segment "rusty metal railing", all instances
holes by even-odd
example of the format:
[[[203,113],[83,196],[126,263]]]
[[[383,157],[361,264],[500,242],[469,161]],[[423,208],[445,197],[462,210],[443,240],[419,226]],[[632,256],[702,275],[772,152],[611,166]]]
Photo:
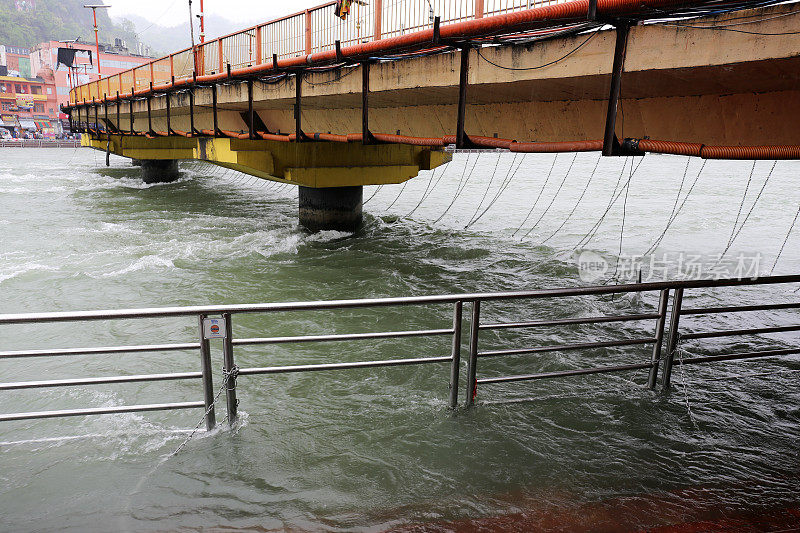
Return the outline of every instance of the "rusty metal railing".
[[[124,94],[148,89],[151,84],[158,85],[173,80],[185,80],[193,77],[224,72],[229,67],[233,69],[264,64],[273,60],[311,54],[334,49],[337,41],[343,46],[389,38],[433,27],[434,19],[438,17],[442,25],[564,2],[568,0],[369,0],[363,3],[352,2],[350,15],[344,21],[334,15],[336,2],[330,2],[268,22],[188,48],[134,68],[74,88],[70,93],[70,104],[113,96],[118,92]]]

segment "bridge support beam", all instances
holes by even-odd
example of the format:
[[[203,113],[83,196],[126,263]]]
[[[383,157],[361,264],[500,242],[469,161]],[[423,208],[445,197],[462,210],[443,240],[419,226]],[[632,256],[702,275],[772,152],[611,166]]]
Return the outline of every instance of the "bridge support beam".
[[[354,232],[362,225],[363,186],[315,188],[299,186],[299,221],[302,226],[311,231],[332,230]]]
[[[141,160],[142,174],[143,181],[148,184],[155,183],[169,183],[177,180],[179,176],[179,168],[177,160]]]

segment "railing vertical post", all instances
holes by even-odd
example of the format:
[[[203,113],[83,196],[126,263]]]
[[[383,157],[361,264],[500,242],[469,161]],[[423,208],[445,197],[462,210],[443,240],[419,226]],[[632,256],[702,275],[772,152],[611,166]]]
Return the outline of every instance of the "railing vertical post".
[[[256,36],[256,65],[259,65],[263,62],[262,58],[263,54],[262,43],[262,27],[257,25],[255,34]]]
[[[170,65],[170,78],[173,79],[173,84],[174,82],[174,75],[175,77],[174,68],[174,55],[170,55],[169,57]]]
[[[223,41],[221,37],[218,41],[218,73],[222,73],[224,70],[224,64]]]
[[[198,315],[199,321],[199,333],[202,377],[204,397],[204,401],[206,410],[206,429],[210,431],[215,427],[216,423],[215,417],[213,383],[209,340],[205,338],[204,331],[204,320],[207,315],[202,314]]]
[[[668,389],[670,385],[670,380],[674,357],[676,351],[679,338],[679,334],[678,330],[682,304],[683,288],[677,288],[673,297],[672,313],[670,319],[670,328],[667,346],[667,355],[666,355],[662,378],[662,390]]]
[[[478,338],[480,319],[480,300],[473,301],[470,329],[469,356],[467,370],[467,396],[465,400],[465,406],[468,407],[474,405],[474,401],[477,390],[476,376],[477,370]]]
[[[648,377],[648,387],[654,390],[656,383],[657,375],[661,357],[662,348],[669,295],[669,289],[663,289],[660,293],[658,309],[659,318],[657,320],[655,334],[655,339],[651,361],[653,366],[650,369]]]
[[[236,375],[235,371],[236,367],[234,358],[232,338],[232,322],[230,313],[225,313],[222,315],[224,322],[226,335],[223,341],[223,365],[226,382],[226,401],[229,424],[232,426],[235,422],[238,416],[237,411],[238,403],[236,391]]]
[[[483,18],[484,14],[484,0],[475,0],[475,17],[476,19]]]
[[[374,40],[380,40],[382,37],[382,0],[374,0],[373,6],[374,12]]]
[[[312,18],[310,10],[306,9],[305,12],[305,54],[309,56],[312,52]]]
[[[454,305],[453,326],[452,353],[450,384],[450,409],[456,409],[458,401],[458,392],[460,364],[461,332],[463,302],[458,300]]]

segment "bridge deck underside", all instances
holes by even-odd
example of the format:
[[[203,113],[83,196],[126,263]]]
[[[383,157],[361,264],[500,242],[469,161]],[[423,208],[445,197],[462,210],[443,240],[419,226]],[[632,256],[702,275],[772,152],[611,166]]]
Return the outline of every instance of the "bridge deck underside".
[[[622,84],[621,113],[617,123],[617,136],[727,145],[800,145],[800,37],[800,17],[794,5],[779,5],[743,13],[715,16],[689,22],[693,27],[652,24],[631,27]],[[602,139],[616,32],[609,30],[523,45],[487,47],[471,52],[465,129],[468,134],[536,142]],[[369,123],[371,131],[422,137],[438,137],[455,134],[457,117],[459,53],[446,53],[399,61],[373,64],[370,71]],[[342,134],[361,132],[361,67],[351,66],[329,72],[306,72],[302,87],[301,118],[303,131]],[[294,133],[295,76],[274,83],[254,82],[254,107],[258,117],[271,132]],[[279,172],[260,171],[280,179],[303,174],[303,165],[316,166],[310,148],[258,144],[242,145],[249,141],[183,139],[193,145],[192,157],[198,156],[202,142],[210,142],[219,153],[248,145],[246,157],[280,159]],[[247,88],[243,82],[218,86],[218,127],[237,132],[246,132]],[[387,182],[404,181],[421,169],[441,164],[447,158],[439,152],[416,148],[383,160],[399,168]],[[346,153],[347,165],[357,167],[388,147],[363,147],[359,144],[311,143],[330,147],[313,149],[326,154]],[[208,87],[195,88],[195,128],[212,129],[212,90]],[[188,93],[171,94],[171,127],[176,130],[190,130]],[[151,98],[151,118],[154,130],[167,131],[165,96]],[[124,102],[118,111],[115,104],[109,105],[109,125],[128,131],[130,124],[129,105]],[[361,172],[360,177],[331,179],[338,185],[381,184],[380,172]],[[147,128],[147,106],[141,99],[134,104],[135,123],[139,132]],[[697,26],[725,26],[731,18],[747,21],[746,33]],[[165,140],[138,138],[142,151]],[[556,61],[588,39],[586,43],[562,61]],[[261,149],[270,149],[270,154],[253,155]],[[310,184],[318,178],[303,177]],[[258,169],[270,169],[266,161]],[[550,67],[535,68],[555,61]]]

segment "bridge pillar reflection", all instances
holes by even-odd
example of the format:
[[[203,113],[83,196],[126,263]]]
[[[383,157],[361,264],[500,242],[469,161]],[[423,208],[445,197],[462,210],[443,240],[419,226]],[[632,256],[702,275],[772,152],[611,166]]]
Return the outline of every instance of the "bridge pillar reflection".
[[[346,231],[351,232],[356,231],[362,224],[363,186],[315,188],[299,186],[299,220],[301,225],[310,231],[331,230]]]
[[[142,178],[144,182],[148,184],[155,183],[169,183],[177,180],[179,176],[178,160],[139,160],[142,171]],[[131,163],[135,165],[136,163]]]

